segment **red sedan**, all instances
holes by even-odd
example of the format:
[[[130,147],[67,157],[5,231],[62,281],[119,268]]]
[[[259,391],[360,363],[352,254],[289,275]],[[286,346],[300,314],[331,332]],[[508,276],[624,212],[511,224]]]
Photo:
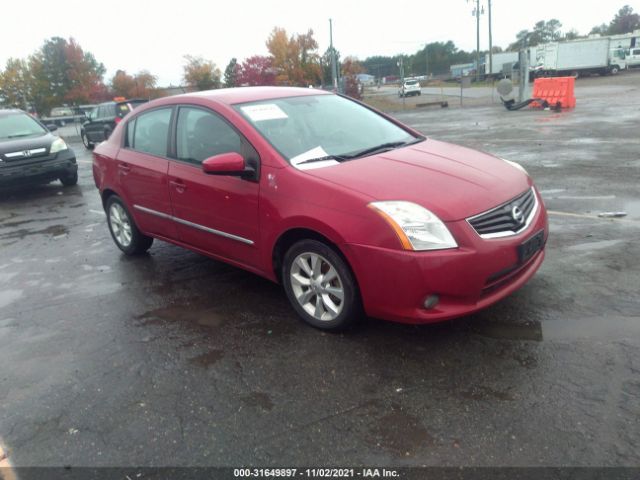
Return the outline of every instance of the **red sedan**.
[[[542,264],[548,231],[547,212],[531,179],[520,165],[481,152],[433,140],[387,116],[351,99],[317,90],[275,87],[257,87],[210,91],[155,100],[135,110],[121,121],[109,139],[94,150],[93,174],[106,211],[109,228],[116,245],[127,255],[145,252],[156,238],[176,244],[282,283],[293,308],[308,324],[327,330],[343,328],[364,315],[408,323],[430,323],[468,314],[493,304],[524,285]]]

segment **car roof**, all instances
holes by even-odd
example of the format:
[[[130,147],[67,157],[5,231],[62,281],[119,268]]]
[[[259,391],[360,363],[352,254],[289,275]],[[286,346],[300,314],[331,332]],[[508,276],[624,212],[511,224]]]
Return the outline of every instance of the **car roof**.
[[[12,114],[25,114],[27,113],[22,110],[18,109],[0,109],[0,115],[3,116],[9,115]]]
[[[190,93],[178,95],[170,98],[174,99],[178,98],[182,99],[195,98],[204,98],[229,105],[250,102],[297,96],[306,96],[323,94],[330,95],[331,92],[310,88],[288,87],[260,86],[255,87],[245,87],[227,88]]]

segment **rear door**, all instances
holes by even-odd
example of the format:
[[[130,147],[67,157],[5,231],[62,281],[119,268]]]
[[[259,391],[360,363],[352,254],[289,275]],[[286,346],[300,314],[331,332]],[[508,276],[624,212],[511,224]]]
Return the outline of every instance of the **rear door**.
[[[170,219],[172,215],[167,178],[169,163],[167,156],[170,126],[174,109],[170,106],[147,111],[127,121],[124,147],[119,150],[117,157],[117,164],[120,189],[125,197],[125,201],[137,224],[143,232],[168,238],[175,239],[177,234],[174,222]]]
[[[259,182],[231,176],[209,175],[202,172],[202,161],[214,155],[232,152],[240,153],[258,172],[259,157],[252,145],[228,122],[220,115],[209,109],[193,106],[181,106],[177,112],[175,142],[175,159],[169,163],[169,190],[180,239],[185,243],[212,254],[236,261],[245,265],[254,266],[258,264],[257,246],[259,233],[258,217]]]

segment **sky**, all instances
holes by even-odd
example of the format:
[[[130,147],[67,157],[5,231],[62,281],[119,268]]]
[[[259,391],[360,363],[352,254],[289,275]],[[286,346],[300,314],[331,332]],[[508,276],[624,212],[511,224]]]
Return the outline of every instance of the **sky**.
[[[313,29],[321,54],[329,45],[329,18],[333,19],[333,41],[342,57],[352,55],[362,59],[374,55],[412,54],[429,42],[452,40],[458,48],[470,51],[476,47],[475,19],[472,14],[475,0],[393,0],[389,1],[331,0],[312,1],[296,0],[173,0],[110,0],[103,2],[68,0],[47,1],[23,0],[3,0],[1,9],[3,21],[0,27],[0,67],[11,57],[24,58],[40,47],[51,36],[72,37],[107,68],[106,81],[119,69],[132,73],[145,69],[158,77],[158,86],[181,85],[184,55],[200,56],[213,61],[222,71],[233,56],[240,61],[250,56],[267,54],[265,42],[274,26],[284,27],[290,35]],[[627,4],[640,14],[640,0],[492,0],[493,44],[505,47],[514,41],[517,31],[532,28],[537,21],[555,18],[561,21],[563,31],[574,29],[586,34],[593,26],[609,22],[623,5]],[[487,0],[481,0],[485,13],[481,18],[481,49],[488,48]]]

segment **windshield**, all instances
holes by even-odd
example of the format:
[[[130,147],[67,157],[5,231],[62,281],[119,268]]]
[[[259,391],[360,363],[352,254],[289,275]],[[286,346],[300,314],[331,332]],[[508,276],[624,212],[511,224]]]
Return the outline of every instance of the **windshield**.
[[[414,80],[410,80],[412,81],[407,81],[406,80],[405,85],[410,86],[414,86],[418,84],[418,81]]]
[[[371,150],[378,146],[407,143],[413,141],[417,138],[378,114],[352,101],[336,95],[315,95],[274,99],[237,105],[235,107],[289,162],[295,165],[301,162],[326,157],[354,157],[359,153]]]
[[[21,113],[13,114],[0,116],[0,139],[6,139],[24,137],[44,134],[47,132],[40,124],[28,115]]]

